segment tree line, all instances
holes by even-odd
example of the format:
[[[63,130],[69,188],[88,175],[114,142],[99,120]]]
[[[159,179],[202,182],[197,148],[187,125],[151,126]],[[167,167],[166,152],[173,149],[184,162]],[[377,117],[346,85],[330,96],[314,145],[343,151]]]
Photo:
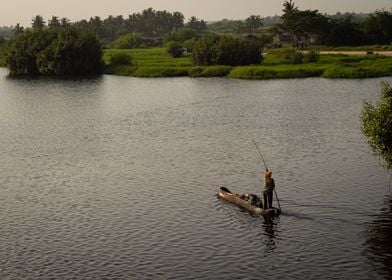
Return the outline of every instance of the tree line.
[[[126,17],[122,16],[109,16],[104,19],[97,16],[92,17],[88,20],[82,20],[71,23],[67,18],[61,18],[54,16],[46,22],[41,16],[37,15],[32,20],[31,29],[37,29],[45,27],[58,28],[71,25],[80,30],[94,32],[107,45],[125,34],[137,34],[144,40],[143,45],[148,46],[156,46],[161,45],[164,36],[182,29],[194,29],[197,33],[210,32],[221,34],[239,35],[254,34],[261,38],[267,43],[272,43],[272,37],[284,33],[289,33],[293,45],[298,45],[303,37],[313,37],[318,44],[337,46],[352,46],[370,44],[390,44],[392,40],[392,10],[378,10],[369,14],[338,14],[331,16],[321,13],[317,10],[300,10],[293,0],[285,0],[283,4],[283,12],[282,16],[262,18],[258,15],[252,15],[243,20],[225,20],[210,23],[192,16],[186,23],[183,14],[179,12],[157,11],[151,8],[146,9],[141,12],[130,14]],[[18,24],[12,29],[16,35],[27,29]]]
[[[289,33],[292,39],[292,43],[297,46],[303,37],[310,36],[316,36],[317,40],[319,44],[335,46],[352,46],[374,44],[388,44],[392,43],[392,11],[382,10],[378,10],[365,17],[356,18],[351,14],[332,17],[321,14],[318,10],[300,10],[295,4],[293,0],[288,0],[284,2],[283,14],[281,17],[281,22],[273,27],[278,32],[285,32]]]

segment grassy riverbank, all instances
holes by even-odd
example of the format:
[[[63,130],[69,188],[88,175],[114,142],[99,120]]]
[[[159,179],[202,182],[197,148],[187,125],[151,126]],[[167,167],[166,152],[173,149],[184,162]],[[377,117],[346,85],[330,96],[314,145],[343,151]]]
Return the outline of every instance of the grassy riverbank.
[[[179,76],[202,77],[219,77],[226,76],[231,78],[248,79],[266,79],[289,78],[319,77],[332,78],[364,78],[373,77],[392,76],[392,58],[379,55],[366,55],[352,56],[340,54],[332,54],[320,55],[320,59],[316,63],[293,64],[288,64],[273,53],[265,55],[263,62],[259,65],[231,67],[229,66],[192,66],[190,57],[173,58],[166,52],[165,48],[153,48],[149,49],[142,49],[120,50],[109,49],[104,51],[104,59],[106,66],[105,72],[108,74],[141,77],[170,77]],[[110,56],[117,53],[125,53],[130,55],[133,61],[131,65],[110,65]]]

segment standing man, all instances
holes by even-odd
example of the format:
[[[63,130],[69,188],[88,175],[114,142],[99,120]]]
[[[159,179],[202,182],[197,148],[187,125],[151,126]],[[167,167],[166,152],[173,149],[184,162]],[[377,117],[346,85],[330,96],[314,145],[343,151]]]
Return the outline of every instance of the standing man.
[[[273,191],[275,187],[274,179],[272,177],[272,172],[267,169],[266,168],[264,175],[264,186],[263,195],[264,205],[264,209],[272,208],[273,196]]]

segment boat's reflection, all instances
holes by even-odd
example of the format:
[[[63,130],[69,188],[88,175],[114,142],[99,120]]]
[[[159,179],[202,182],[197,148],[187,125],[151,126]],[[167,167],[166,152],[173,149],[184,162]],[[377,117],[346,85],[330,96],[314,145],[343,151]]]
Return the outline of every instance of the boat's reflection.
[[[263,216],[263,220],[262,225],[264,236],[266,236],[264,243],[265,243],[265,253],[268,254],[272,253],[276,248],[276,243],[277,227],[279,218],[274,218],[267,216]]]

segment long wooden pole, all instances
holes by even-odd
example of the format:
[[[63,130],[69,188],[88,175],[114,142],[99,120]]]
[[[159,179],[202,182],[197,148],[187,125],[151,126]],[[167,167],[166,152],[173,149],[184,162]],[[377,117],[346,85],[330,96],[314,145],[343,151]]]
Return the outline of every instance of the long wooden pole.
[[[259,154],[259,155],[263,162],[266,169],[268,169],[268,168],[260,150],[257,144],[253,138],[252,140],[253,142]],[[280,212],[282,212],[278,196],[276,191],[274,187],[274,192],[277,200]]]

